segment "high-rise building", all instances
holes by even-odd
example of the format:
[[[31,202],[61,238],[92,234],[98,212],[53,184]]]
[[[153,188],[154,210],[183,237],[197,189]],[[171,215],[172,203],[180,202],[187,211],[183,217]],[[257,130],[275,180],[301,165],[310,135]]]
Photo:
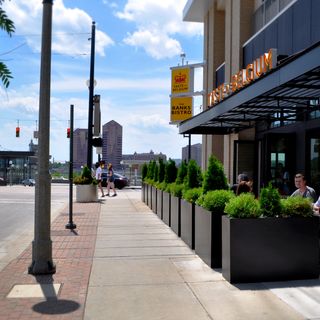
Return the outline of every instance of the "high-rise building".
[[[102,150],[102,160],[108,163],[112,163],[114,169],[117,170],[121,169],[121,165],[120,163],[122,159],[122,135],[123,137],[122,126],[114,120],[112,120],[107,123],[103,125],[103,133],[102,137],[103,141]]]
[[[202,154],[202,145],[199,143],[198,143],[190,146],[190,159],[192,159],[196,161],[199,166],[201,166]],[[189,147],[188,145],[182,148],[182,160],[186,160],[188,163],[189,153]]]
[[[81,169],[81,165],[82,166],[86,165],[87,161],[87,148],[88,138],[87,129],[83,129],[77,128],[73,133],[73,168],[76,169]]]

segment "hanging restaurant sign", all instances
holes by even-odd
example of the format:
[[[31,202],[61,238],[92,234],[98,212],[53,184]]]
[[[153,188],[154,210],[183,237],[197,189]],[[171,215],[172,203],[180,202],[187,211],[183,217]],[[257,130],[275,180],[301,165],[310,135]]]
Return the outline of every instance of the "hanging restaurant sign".
[[[255,80],[259,78],[266,73],[275,67],[277,62],[277,49],[270,49],[268,53],[265,53],[251,63],[246,66],[246,68],[241,70],[237,73],[232,76],[230,83],[224,83],[210,93],[208,95],[209,108],[220,102],[224,99],[238,90],[248,85]]]
[[[172,69],[171,78],[171,94],[173,95],[183,93],[187,93],[193,91],[192,81],[191,80],[193,71],[189,69],[191,68],[189,67],[181,67]]]
[[[178,123],[182,121],[186,120],[192,117],[193,115],[193,97],[172,97],[171,100],[171,118],[170,116],[171,123]]]

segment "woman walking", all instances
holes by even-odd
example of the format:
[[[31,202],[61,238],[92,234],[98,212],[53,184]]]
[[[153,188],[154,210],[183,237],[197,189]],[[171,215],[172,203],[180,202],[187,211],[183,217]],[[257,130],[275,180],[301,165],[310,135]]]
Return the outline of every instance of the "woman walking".
[[[112,165],[110,162],[108,165],[108,177],[107,192],[107,196],[110,196],[110,188],[114,191],[113,197],[117,196],[117,195],[114,184],[114,174],[113,170]]]

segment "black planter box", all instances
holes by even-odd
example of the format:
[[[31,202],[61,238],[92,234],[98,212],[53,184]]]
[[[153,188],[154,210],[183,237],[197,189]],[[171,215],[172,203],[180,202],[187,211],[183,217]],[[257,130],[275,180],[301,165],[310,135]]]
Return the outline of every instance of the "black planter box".
[[[141,194],[141,201],[145,203],[146,201],[146,187],[147,185],[143,182],[142,181]]]
[[[157,209],[156,211],[159,218],[162,219],[163,205],[163,191],[159,189],[157,189]]]
[[[147,204],[150,209],[151,209],[152,193],[152,187],[149,183],[148,185],[147,192]]]
[[[212,212],[207,210],[202,207],[195,205],[195,251],[202,260],[212,268],[222,268],[222,241],[221,222],[221,218],[224,213],[218,212]]]
[[[178,197],[171,195],[171,228],[180,238],[181,234],[181,199]]]
[[[170,226],[171,208],[171,203],[170,199],[171,195],[170,193],[164,191],[163,194],[163,205],[162,220],[169,226]]]
[[[154,213],[158,213],[156,212],[157,208],[157,188],[153,186],[150,188],[152,189],[151,194],[152,192],[151,204],[151,208]]]
[[[280,281],[306,279],[319,278],[319,241],[318,237],[319,221],[318,217],[308,218],[297,217],[287,218],[231,219],[226,216],[222,216],[222,274],[225,279],[232,283],[251,282]]]
[[[195,205],[183,199],[181,199],[181,237],[184,242],[192,249],[196,248],[195,247],[194,235],[195,229],[194,230],[195,224]]]

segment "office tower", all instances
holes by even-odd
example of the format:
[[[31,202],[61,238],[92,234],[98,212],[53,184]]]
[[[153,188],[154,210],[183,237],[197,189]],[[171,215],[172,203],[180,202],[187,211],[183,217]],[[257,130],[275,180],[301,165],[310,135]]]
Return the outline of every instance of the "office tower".
[[[76,169],[81,169],[81,165],[82,166],[86,165],[87,161],[87,146],[88,140],[87,129],[82,129],[76,128],[78,129],[74,130],[73,137],[73,168]]]
[[[201,168],[202,152],[202,145],[199,143],[198,143],[190,146],[190,159],[194,159]],[[186,160],[188,163],[189,153],[189,147],[188,145],[182,148],[182,160]]]

